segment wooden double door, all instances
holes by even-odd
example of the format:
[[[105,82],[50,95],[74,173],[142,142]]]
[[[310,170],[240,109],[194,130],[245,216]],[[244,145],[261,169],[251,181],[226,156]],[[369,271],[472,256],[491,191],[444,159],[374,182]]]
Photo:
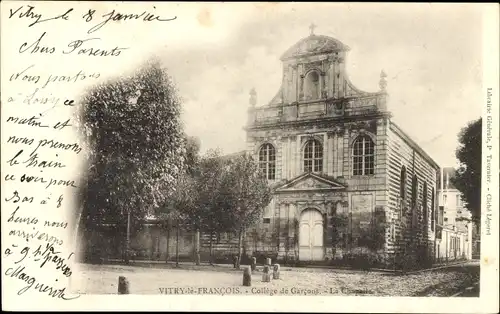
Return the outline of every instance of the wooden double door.
[[[311,208],[305,210],[301,213],[299,227],[299,259],[302,261],[320,261],[324,259],[324,245],[323,232],[324,224],[322,214],[316,209]]]

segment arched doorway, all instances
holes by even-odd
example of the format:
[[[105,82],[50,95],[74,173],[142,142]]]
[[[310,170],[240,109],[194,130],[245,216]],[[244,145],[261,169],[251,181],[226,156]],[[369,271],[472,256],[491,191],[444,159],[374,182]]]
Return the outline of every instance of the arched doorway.
[[[303,211],[300,216],[299,243],[299,260],[304,261],[319,261],[324,259],[323,236],[323,218],[321,214],[317,209],[310,208]]]

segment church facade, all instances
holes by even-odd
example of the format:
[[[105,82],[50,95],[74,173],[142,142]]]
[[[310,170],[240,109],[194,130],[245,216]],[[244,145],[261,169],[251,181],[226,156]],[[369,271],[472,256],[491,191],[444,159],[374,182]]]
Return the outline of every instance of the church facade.
[[[422,266],[437,255],[436,234],[440,234],[443,225],[438,218],[437,183],[439,168],[429,155],[395,124],[387,107],[388,94],[386,90],[385,73],[381,73],[378,92],[367,92],[359,89],[350,81],[345,68],[349,47],[336,39],[311,33],[287,50],[281,58],[283,67],[282,84],[274,98],[264,106],[257,106],[257,92],[251,91],[246,130],[246,154],[252,154],[272,188],[273,198],[254,227],[245,232],[243,242],[244,257],[255,256],[262,263],[267,256],[278,262],[330,263],[345,262],[355,254],[362,253],[377,257],[377,265],[390,268],[403,264],[409,267]],[[134,258],[166,260],[193,260],[195,252],[195,235],[184,230],[166,227],[157,219],[145,223],[131,234],[131,246]],[[101,225],[82,240],[82,252],[102,247],[98,254],[103,258],[121,258],[124,251],[125,228],[114,224],[107,226]],[[229,262],[238,251],[238,236],[225,233],[212,235],[200,233],[200,259]]]
[[[278,259],[306,261],[320,261],[340,259],[347,253],[365,249],[383,256],[386,262],[410,256],[417,260],[434,255],[436,220],[436,180],[439,168],[436,162],[392,121],[386,105],[388,98],[385,75],[382,71],[377,93],[359,90],[349,79],[345,66],[350,48],[338,40],[327,36],[316,35],[311,32],[309,36],[300,40],[282,55],[281,60],[283,66],[282,83],[277,95],[266,105],[257,107],[257,92],[251,91],[246,130],[247,138],[247,153],[254,155],[275,194],[258,225],[246,235],[247,253],[252,254],[252,250],[273,252]]]

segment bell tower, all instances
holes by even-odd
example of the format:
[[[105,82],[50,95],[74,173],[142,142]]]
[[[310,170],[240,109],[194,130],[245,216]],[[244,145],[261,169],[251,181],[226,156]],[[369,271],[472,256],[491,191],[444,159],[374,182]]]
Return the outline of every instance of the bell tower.
[[[281,57],[283,68],[283,83],[279,94],[282,95],[281,100],[283,104],[289,104],[299,102],[308,102],[323,101],[329,98],[338,98],[344,95],[343,75],[345,55],[349,48],[341,42],[331,37],[321,35],[317,35],[313,32],[317,26],[314,23],[309,26],[310,34],[288,49]],[[278,103],[279,99],[275,98],[271,103]]]

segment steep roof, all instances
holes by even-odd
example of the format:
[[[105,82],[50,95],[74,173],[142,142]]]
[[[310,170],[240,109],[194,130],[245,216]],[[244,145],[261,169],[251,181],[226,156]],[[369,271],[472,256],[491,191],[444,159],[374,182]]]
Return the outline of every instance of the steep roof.
[[[390,124],[392,128],[392,130],[396,132],[405,142],[417,152],[428,162],[435,168],[433,169],[440,169],[440,167],[437,162],[433,159],[413,140],[412,140],[410,136],[405,132],[395,123],[391,120],[390,119]]]

